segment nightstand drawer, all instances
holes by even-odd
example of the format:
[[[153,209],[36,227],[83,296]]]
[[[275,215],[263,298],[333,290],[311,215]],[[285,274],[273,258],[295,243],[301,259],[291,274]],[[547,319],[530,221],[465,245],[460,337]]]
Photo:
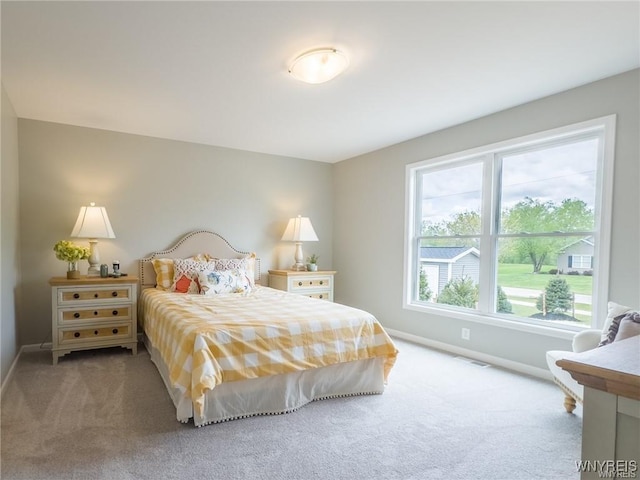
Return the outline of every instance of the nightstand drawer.
[[[60,329],[58,332],[59,335],[58,340],[58,345],[65,345],[90,341],[104,341],[112,344],[114,339],[120,340],[131,338],[131,331],[130,324],[126,323],[124,324],[118,324],[102,327],[90,327],[74,329]]]
[[[332,276],[322,276],[310,276],[302,278],[289,278],[289,291],[295,293],[301,293],[307,290],[313,290],[324,289],[328,290],[332,289]]]
[[[58,288],[58,306],[87,303],[106,303],[127,301],[132,299],[132,290],[130,286],[119,285],[110,287],[84,287]]]
[[[102,321],[125,320],[131,318],[131,305],[113,305],[108,307],[88,308],[62,309],[58,310],[58,324],[71,324],[86,321]]]
[[[136,355],[138,342],[137,333],[137,290],[138,278],[131,276],[117,278],[83,277],[76,279],[69,279],[65,277],[54,277],[49,280],[51,287],[52,311],[51,319],[52,331],[52,353],[53,365],[57,364],[60,357],[75,351],[118,346],[129,349]]]
[[[331,295],[331,291],[328,291],[324,292],[317,292],[305,295],[311,298],[313,298],[332,301]]]
[[[269,270],[269,287],[282,290],[312,298],[325,300],[333,302],[334,286],[334,276],[337,272],[328,270],[315,272],[280,270]]]

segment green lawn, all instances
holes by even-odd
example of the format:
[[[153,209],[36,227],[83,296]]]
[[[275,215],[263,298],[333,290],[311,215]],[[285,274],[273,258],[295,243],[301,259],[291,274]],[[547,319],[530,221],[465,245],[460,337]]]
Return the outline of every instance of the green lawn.
[[[510,287],[527,288],[539,290],[544,290],[548,282],[554,276],[546,273],[556,266],[546,266],[542,268],[542,273],[536,274],[532,273],[533,268],[531,264],[498,264],[498,285],[505,287]],[[565,275],[560,276],[565,279],[569,285],[573,293],[592,295],[592,277],[580,275]]]
[[[510,296],[509,300],[512,304],[512,314],[523,317],[528,317],[541,312],[535,307],[535,299]],[[575,303],[575,308],[577,311],[573,317],[586,325],[590,325],[591,321],[591,315],[577,312],[591,312],[591,305]],[[572,315],[573,311],[570,310],[565,314]]]

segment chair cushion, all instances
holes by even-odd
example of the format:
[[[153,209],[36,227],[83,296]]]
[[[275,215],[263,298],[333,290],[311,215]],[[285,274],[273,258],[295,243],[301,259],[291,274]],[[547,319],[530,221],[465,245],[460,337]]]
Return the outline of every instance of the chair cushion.
[[[564,351],[547,351],[546,356],[547,364],[553,376],[554,382],[559,385],[564,392],[574,398],[579,402],[583,402],[583,395],[584,387],[572,378],[570,373],[556,365],[556,361],[567,357],[572,352]]]
[[[573,337],[572,344],[572,350],[577,353],[587,351],[596,348],[599,344],[601,340],[601,331],[597,329],[589,329],[579,332]]]

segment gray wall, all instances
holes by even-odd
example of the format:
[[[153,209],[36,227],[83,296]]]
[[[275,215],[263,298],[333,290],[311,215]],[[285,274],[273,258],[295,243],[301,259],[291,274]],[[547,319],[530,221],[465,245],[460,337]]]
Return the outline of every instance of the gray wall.
[[[0,177],[0,325],[0,378],[3,383],[17,352],[17,313],[20,279],[19,261],[20,257],[19,226],[19,197],[18,184],[19,180],[18,153],[18,120],[16,114],[3,86],[1,86],[1,154]]]
[[[18,331],[20,344],[34,344],[51,340],[49,277],[65,275],[66,265],[55,258],[52,248],[59,239],[68,239],[81,206],[93,201],[107,208],[116,238],[99,242],[102,263],[118,259],[124,272],[137,273],[137,260],[155,250],[164,249],[191,230],[205,228],[218,232],[238,249],[255,251],[261,259],[263,274],[270,268],[288,267],[293,263],[294,245],[281,243],[280,239],[289,217],[301,214],[310,217],[320,242],[304,244],[305,254],[315,252],[320,254],[320,268],[332,268],[332,165],[323,163],[201,145],[30,120],[19,119],[20,187],[20,222],[22,245],[22,287],[30,294],[24,303]],[[81,271],[89,265],[83,260]]]
[[[609,300],[635,307],[640,307],[640,205],[638,183],[640,179],[638,134],[639,130],[640,80],[639,70],[635,70],[399,144],[336,164],[334,170],[334,266],[339,272],[336,278],[336,300],[370,310],[386,327],[437,341],[545,369],[544,352],[549,349],[571,349],[567,340],[402,309],[405,191],[405,168],[407,164],[610,114],[617,114],[616,155],[610,273]],[[461,327],[471,328],[471,341],[461,341]]]
[[[16,355],[12,331],[18,310],[18,344],[34,344],[51,339],[48,278],[64,274],[65,266],[55,258],[51,249],[56,241],[68,237],[80,206],[92,201],[107,207],[117,238],[99,242],[103,262],[120,259],[123,270],[135,273],[136,260],[156,249],[167,247],[184,233],[197,228],[209,228],[225,236],[237,248],[255,250],[262,259],[263,270],[290,266],[294,247],[278,242],[288,218],[299,213],[310,216],[321,242],[305,245],[305,253],[319,253],[322,268],[337,268],[336,300],[371,311],[389,328],[544,369],[544,351],[570,348],[567,340],[410,311],[402,308],[405,164],[613,113],[618,114],[610,293],[610,300],[637,307],[640,303],[640,202],[637,185],[640,178],[638,138],[639,74],[636,70],[333,165],[207,146],[22,119],[18,121],[20,166],[19,191],[15,189],[17,174],[17,153],[6,154],[5,129],[15,138],[15,114],[9,109],[7,123],[3,101],[2,201],[2,362]],[[17,286],[30,293],[27,302],[12,304]],[[461,327],[472,328],[471,342],[460,340]],[[9,213],[20,205],[20,230]],[[6,258],[21,259],[20,268],[6,267]]]

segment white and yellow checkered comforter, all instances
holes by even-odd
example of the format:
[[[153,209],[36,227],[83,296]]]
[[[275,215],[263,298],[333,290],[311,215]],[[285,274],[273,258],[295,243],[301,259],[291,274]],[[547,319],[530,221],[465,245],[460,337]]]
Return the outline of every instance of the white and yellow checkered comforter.
[[[322,300],[317,300],[265,287],[256,287],[250,294],[222,294],[211,297],[167,292],[151,288],[143,291],[140,302],[143,329],[168,366],[171,384],[192,400],[196,412],[201,413],[204,407],[204,394],[221,383],[287,373],[375,357],[385,357],[385,380],[395,361],[398,350],[375,317],[365,311]]]

